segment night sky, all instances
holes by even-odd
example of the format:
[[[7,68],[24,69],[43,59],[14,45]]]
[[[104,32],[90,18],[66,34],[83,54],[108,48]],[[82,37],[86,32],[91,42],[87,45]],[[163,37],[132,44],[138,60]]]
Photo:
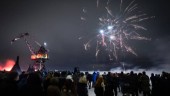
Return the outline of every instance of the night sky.
[[[95,57],[95,45],[91,47],[91,50],[85,52],[83,44],[85,43],[85,41],[93,37],[93,33],[98,32],[98,21],[96,20],[97,16],[104,14],[102,8],[96,11],[96,0],[1,0],[0,3],[0,61],[3,62],[4,60],[11,59],[15,60],[17,56],[20,56],[20,65],[23,71],[28,68],[29,64],[33,64],[33,61],[30,60],[30,52],[23,39],[19,40],[12,45],[10,44],[11,40],[21,33],[29,32],[30,36],[29,41],[35,50],[38,50],[38,47],[34,41],[37,41],[42,44],[47,41],[47,49],[49,49],[49,55],[50,59],[45,63],[48,70],[52,70],[56,69],[61,70],[73,70],[74,67],[78,67],[83,70],[98,70],[96,69],[104,70],[108,70],[116,66],[120,66],[122,65],[115,64],[114,61],[109,61],[105,53],[99,56],[97,60]],[[138,4],[140,10],[141,10],[150,16],[155,16],[155,19],[150,19],[143,23],[143,24],[148,30],[144,32],[144,35],[151,38],[151,41],[138,41],[132,42],[132,46],[133,46],[138,55],[137,57],[131,54],[125,53],[125,57],[120,57],[120,62],[126,62],[127,66],[134,67],[148,68],[157,67],[161,65],[170,65],[170,50],[169,52],[170,44],[170,27],[169,29],[170,21],[170,13],[168,1],[162,0],[135,0]],[[82,11],[83,7],[87,10],[88,14],[86,16],[88,20],[84,22],[79,18],[84,15]],[[120,0],[110,0],[113,7],[118,6]],[[107,0],[99,0],[101,5],[102,7]],[[79,41],[79,37],[83,37],[83,39]]]

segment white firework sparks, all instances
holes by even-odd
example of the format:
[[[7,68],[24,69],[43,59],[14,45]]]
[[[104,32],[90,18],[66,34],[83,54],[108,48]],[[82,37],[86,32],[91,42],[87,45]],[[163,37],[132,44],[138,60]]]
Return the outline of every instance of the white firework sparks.
[[[128,43],[127,41],[132,40],[150,40],[150,39],[141,35],[138,31],[141,30],[145,31],[148,29],[146,28],[139,23],[141,22],[148,19],[153,18],[153,16],[151,17],[147,17],[147,14],[136,12],[138,8],[137,4],[135,4],[135,0],[131,1],[127,7],[123,9],[123,0],[120,0],[120,12],[117,13],[119,14],[114,13],[116,15],[113,15],[113,13],[111,9],[110,10],[109,6],[106,6],[105,9],[107,12],[107,16],[105,17],[100,17],[98,18],[100,27],[100,30],[96,37],[97,37],[96,57],[97,57],[100,51],[100,47],[98,46],[102,46],[106,48],[109,53],[110,60],[113,60],[113,56],[116,59],[118,59],[118,51],[120,50],[124,50],[120,52],[128,52],[133,54],[137,56],[137,54],[133,49]],[[87,50],[89,45],[90,45],[91,40],[90,40],[85,44],[85,49]],[[97,0],[97,7],[99,7],[99,0]],[[109,5],[108,2],[111,2],[108,0],[107,4],[108,5]]]

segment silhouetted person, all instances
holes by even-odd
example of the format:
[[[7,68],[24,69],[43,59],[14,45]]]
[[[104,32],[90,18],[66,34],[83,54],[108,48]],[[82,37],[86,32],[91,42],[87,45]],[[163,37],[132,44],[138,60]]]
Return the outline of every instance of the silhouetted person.
[[[0,87],[0,91],[1,91],[0,95],[3,96],[11,96],[11,94],[14,96],[18,96],[19,94],[18,86],[17,85],[17,81],[19,80],[19,76],[17,72],[10,72],[7,74],[7,78],[2,82],[1,81]]]
[[[87,80],[84,74],[84,73],[79,74],[81,75],[79,79],[78,85],[77,86],[77,90],[78,96],[88,96],[87,84]]]
[[[92,86],[92,74],[89,73],[87,74],[88,86],[90,90]]]
[[[143,93],[143,96],[150,96],[150,89],[149,78],[146,74],[146,72],[143,72],[143,73],[140,79],[141,79],[141,85]]]
[[[104,95],[107,96],[113,96],[114,95],[113,91],[114,85],[113,86],[114,81],[113,83],[113,77],[110,75],[112,75],[111,72],[108,72],[108,73],[105,80],[105,90]]]
[[[94,91],[96,95],[97,96],[104,96],[105,85],[104,84],[104,80],[102,76],[99,76],[96,82],[94,87]],[[111,96],[111,95],[110,94],[110,96]]]
[[[113,80],[113,84],[114,96],[117,96],[117,88],[119,88],[119,83],[118,78],[116,74],[113,74],[113,78],[112,76]]]
[[[50,84],[47,89],[47,96],[61,96],[61,94],[58,84],[59,83],[59,79],[55,77],[54,77],[50,79]]]
[[[42,85],[42,81],[39,74],[37,73],[30,73],[27,80],[27,90],[25,91],[27,91],[25,95],[26,96],[43,96],[44,94],[43,88]]]

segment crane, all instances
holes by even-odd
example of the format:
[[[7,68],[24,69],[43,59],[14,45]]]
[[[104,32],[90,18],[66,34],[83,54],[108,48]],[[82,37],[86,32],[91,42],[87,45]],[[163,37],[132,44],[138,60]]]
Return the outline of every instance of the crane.
[[[41,69],[46,66],[44,66],[45,61],[49,59],[48,53],[48,49],[47,51],[46,48],[36,41],[34,42],[39,46],[39,50],[38,51],[34,51],[34,49],[29,42],[28,43],[27,37],[31,35],[28,33],[22,33],[18,35],[18,36],[11,40],[11,44],[12,44],[17,41],[21,39],[25,39],[24,40],[26,44],[29,49],[29,50],[31,53],[31,60],[34,60],[35,62],[33,67],[35,71],[39,70],[43,70]],[[43,44],[46,45],[46,44],[47,43]],[[37,68],[38,65],[39,68]]]

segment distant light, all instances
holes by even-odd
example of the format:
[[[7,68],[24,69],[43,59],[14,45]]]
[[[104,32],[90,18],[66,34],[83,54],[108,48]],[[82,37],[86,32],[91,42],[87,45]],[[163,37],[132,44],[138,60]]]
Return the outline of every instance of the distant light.
[[[47,46],[47,44],[48,43],[44,42],[44,46]]]
[[[115,40],[117,38],[113,35],[111,36],[110,37],[111,40]]]
[[[109,26],[107,27],[108,29],[109,30],[113,29],[113,26]]]
[[[104,30],[100,30],[100,33],[103,34],[104,32]]]

